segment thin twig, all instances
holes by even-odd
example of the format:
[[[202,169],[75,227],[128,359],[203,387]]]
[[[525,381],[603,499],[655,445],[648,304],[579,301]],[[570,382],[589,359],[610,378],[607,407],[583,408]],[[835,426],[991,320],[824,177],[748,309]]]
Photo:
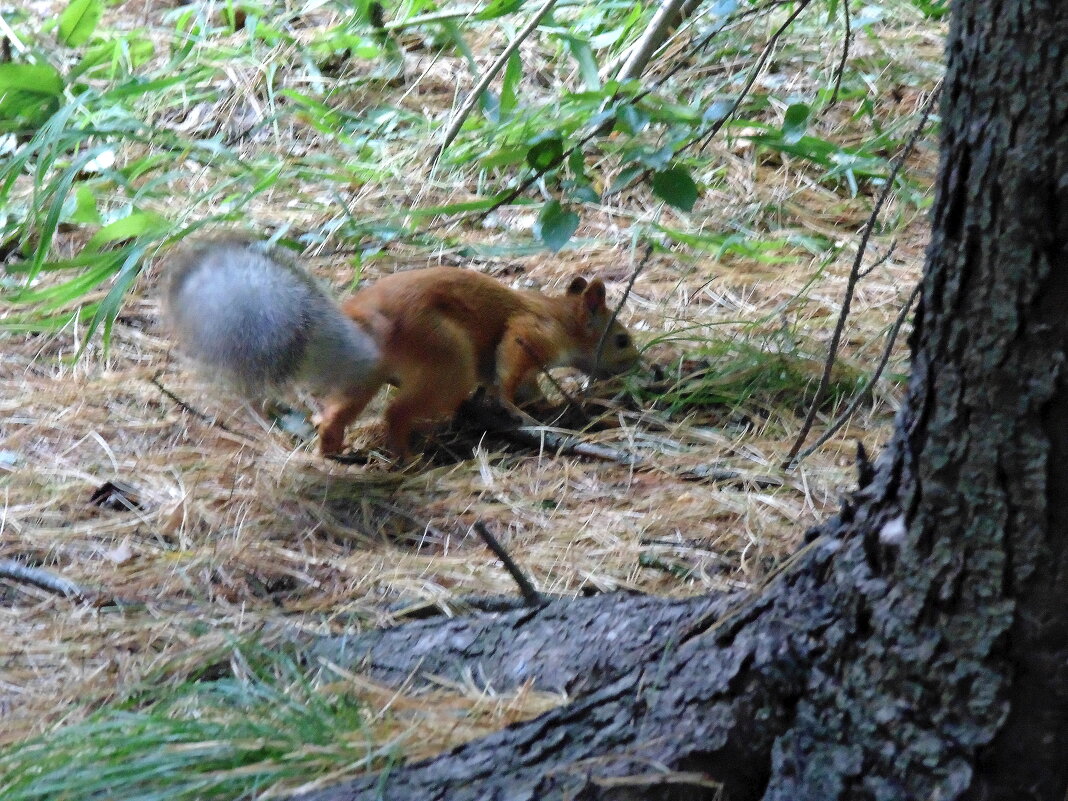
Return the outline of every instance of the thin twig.
[[[501,192],[488,208],[478,211],[469,212],[452,219],[443,219],[424,227],[420,233],[425,234],[453,224],[459,225],[485,219],[497,210],[509,204],[542,178],[545,173],[568,160],[576,151],[580,151],[590,142],[603,134],[605,127],[604,122],[599,122],[563,153],[561,158],[548,167],[537,169],[511,189]],[[723,24],[705,34],[689,51],[698,54],[709,46],[716,37],[730,26],[745,20],[767,14],[779,7],[791,4],[794,0],[772,0],[766,3],[741,11],[724,20]],[[688,60],[680,58],[677,63],[667,70],[647,88],[624,100],[617,95],[607,101],[606,106],[618,101],[620,106],[634,104],[654,92],[687,66]],[[477,91],[472,93],[458,122],[462,125],[462,119],[469,113],[481,92]],[[740,99],[730,112],[718,120],[708,139],[715,135],[740,104]],[[436,160],[458,134],[459,128],[454,125],[456,129],[438,149]],[[620,191],[638,181],[646,180],[652,170],[648,170],[627,183]],[[356,253],[356,248],[336,248],[331,255]],[[791,17],[791,21],[810,0],[804,0]],[[677,155],[689,145],[685,145],[676,151]]]
[[[473,528],[504,566],[518,586],[521,593],[528,607],[539,608],[547,602],[533,585],[500,543],[489,531],[483,523],[480,521],[473,524]]]
[[[788,469],[802,446],[813,424],[820,404],[829,384],[839,345],[849,313],[854,292],[859,279],[862,262],[871,235],[882,208],[894,188],[897,175],[919,140],[941,89],[940,81],[926,103],[920,120],[893,164],[884,187],[862,231],[859,247],[850,272],[838,320],[829,345],[823,374],[803,425],[783,464],[784,469]]]
[[[482,429],[495,435],[525,446],[541,449],[547,445],[558,452],[586,456],[629,466],[633,466],[642,462],[641,458],[628,452],[587,442],[575,435],[569,435],[550,430],[525,411],[498,398],[490,399],[482,396],[483,403],[466,403],[466,414]]]
[[[0,559],[0,579],[7,579],[34,586],[52,593],[64,596],[69,599],[89,603],[97,603],[101,597],[99,593],[82,587],[76,583],[64,577],[42,569],[28,566],[12,559]]]
[[[197,409],[168,389],[159,381],[157,376],[149,380],[161,393],[171,400],[181,409],[197,418],[230,434],[250,441],[252,438],[241,432],[234,430],[221,421]]]
[[[9,42],[12,48],[21,54],[26,53],[28,49],[3,17],[0,15],[0,34],[5,41]]]
[[[852,35],[851,26],[851,21],[849,5],[849,0],[843,0],[842,6],[843,8],[845,32],[841,58],[836,71],[834,84],[830,104],[836,103],[837,101],[848,57]]]
[[[582,408],[576,399],[570,395],[554,376],[550,373],[533,348],[525,339],[517,338],[517,341],[527,354],[537,365],[538,370],[553,386],[556,391],[560,393],[569,407],[580,409]]]
[[[732,26],[750,19],[769,13],[777,7],[789,4],[794,0],[771,0],[771,2],[753,6],[725,18],[720,25],[707,31],[688,51],[688,55],[695,56],[705,50],[717,36]],[[648,89],[642,91],[633,102],[658,89],[679,72],[691,63],[691,59],[680,58],[654,81]],[[620,69],[619,65],[624,59],[619,57],[615,63],[609,65],[604,74],[611,77]],[[684,20],[691,16],[692,10],[684,7],[682,12]],[[699,6],[701,2],[691,2],[686,5]]]
[[[773,50],[779,39],[808,5],[811,0],[802,0],[788,17],[770,37],[762,50],[756,65],[751,70],[748,79],[729,110],[724,115],[714,122],[709,132],[701,137],[692,139],[675,150],[676,156],[683,152],[695,143],[699,143],[698,150],[703,150],[711,139],[716,136],[728,120],[736,113],[740,106],[751,90],[757,77],[762,71]]]
[[[897,246],[897,239],[892,239],[885,253],[875,259],[870,266],[860,273],[860,277],[864,278],[880,266],[888,261],[893,255]]]
[[[842,413],[812,445],[800,452],[790,465],[794,468],[833,437],[855,412],[867,394],[879,379],[888,362],[897,337],[901,328],[921,289],[921,284],[917,283],[891,328],[881,359],[874,372],[870,377],[863,388],[858,392],[849,405]]]
[[[646,462],[643,458],[631,452],[586,441],[576,436],[549,430],[533,421],[532,425],[521,426],[505,431],[495,432],[523,444],[540,448],[546,446],[559,453],[584,456],[631,467],[643,466]]]
[[[581,151],[586,144],[602,135],[604,125],[598,122],[571,147],[566,150],[558,161],[546,168],[536,169],[526,178],[510,190],[505,191],[486,209],[460,216],[451,222],[456,224],[485,219],[496,210],[510,203],[541,179],[546,172],[561,163],[566,162],[576,151]],[[775,0],[765,5],[742,12],[724,22],[722,26],[710,32],[693,48],[693,52],[699,52],[710,44],[717,35],[728,27],[728,23],[765,13],[781,5],[785,5],[790,0]],[[617,96],[610,99],[607,103],[619,102],[620,106],[635,104],[653,92],[686,66],[685,60],[681,59],[678,63],[670,69],[656,82],[648,88],[639,92],[633,97],[623,100]],[[450,224],[449,220],[443,220],[425,227],[424,233],[430,232]],[[633,180],[645,180],[651,171],[648,170]],[[717,132],[728,117],[723,117],[716,129]]]
[[[464,10],[447,10],[423,14],[409,18],[384,22],[378,27],[384,31],[392,32],[426,24],[468,19],[478,13],[479,8],[474,7]]]
[[[501,415],[490,417],[488,407],[475,407],[470,410],[471,418],[495,436],[524,446],[540,449],[549,448],[557,453],[595,459],[641,470],[662,470],[684,481],[751,483],[760,486],[779,486],[782,482],[774,477],[758,475],[747,476],[734,469],[703,465],[677,470],[656,466],[642,456],[630,451],[584,440],[577,433],[564,433],[541,424],[527,413],[511,404],[506,404],[508,415],[507,419],[502,419]]]
[[[773,33],[764,46],[756,64],[752,69],[745,84],[728,110],[714,122],[707,133],[692,138],[675,149],[672,156],[677,157],[696,143],[699,150],[703,150],[707,145],[719,132],[729,119],[733,117],[751,90],[758,76],[762,71],[778,40],[812,0],[802,0],[782,25]],[[653,172],[652,167],[645,170],[622,186],[618,187],[616,194],[634,183],[645,182]]]
[[[441,144],[437,149],[431,161],[436,162],[453,141],[484,90],[524,40],[533,32],[555,4],[557,0],[547,0],[522,30],[518,33],[501,54],[490,66],[475,86],[464,105],[456,114]]]
[[[654,14],[641,38],[631,50],[630,54],[618,73],[617,80],[622,83],[639,77],[645,69],[654,53],[663,43],[667,37],[668,31],[682,15],[682,9],[687,0],[665,0]]]
[[[598,344],[594,361],[595,367],[600,365],[604,347],[613,325],[616,321],[620,312],[629,296],[638,277],[647,265],[653,250],[653,244],[650,240],[646,245],[645,251],[632,273],[619,302],[615,307],[611,316]]]

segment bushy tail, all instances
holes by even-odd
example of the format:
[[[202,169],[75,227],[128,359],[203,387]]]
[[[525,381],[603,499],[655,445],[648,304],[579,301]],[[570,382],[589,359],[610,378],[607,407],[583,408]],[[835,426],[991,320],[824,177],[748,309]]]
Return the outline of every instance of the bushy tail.
[[[198,362],[209,377],[221,380],[249,398],[260,398],[284,383],[297,382],[322,395],[344,394],[379,381],[379,349],[371,336],[353,323],[307,273],[259,244],[237,239],[207,240],[188,247],[170,262],[163,304],[165,324],[183,352]]]

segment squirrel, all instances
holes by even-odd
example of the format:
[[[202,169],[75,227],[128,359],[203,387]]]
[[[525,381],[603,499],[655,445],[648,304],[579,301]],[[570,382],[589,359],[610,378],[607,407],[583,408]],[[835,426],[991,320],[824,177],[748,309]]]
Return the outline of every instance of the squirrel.
[[[185,353],[246,397],[263,398],[266,393],[290,382],[305,386],[324,403],[318,430],[323,456],[341,452],[346,425],[354,421],[385,383],[398,388],[385,412],[388,445],[400,457],[410,456],[410,437],[415,424],[452,415],[481,383],[510,404],[538,397],[537,372],[548,367],[572,366],[596,378],[622,374],[640,362],[632,337],[607,308],[604,281],[574,277],[562,296],[512,289],[488,275],[458,267],[431,267],[395,273],[382,278],[337,305],[309,274],[276,252],[252,241],[234,238],[203,241],[186,249],[174,262],[163,296],[163,315],[167,328]]]

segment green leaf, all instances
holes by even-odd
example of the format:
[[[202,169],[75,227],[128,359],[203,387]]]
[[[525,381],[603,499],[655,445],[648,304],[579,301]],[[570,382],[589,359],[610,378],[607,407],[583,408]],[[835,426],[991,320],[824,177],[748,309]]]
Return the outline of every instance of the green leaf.
[[[619,108],[617,117],[620,129],[631,135],[636,135],[646,128],[649,123],[649,118],[647,114],[632,104],[628,104]]]
[[[573,188],[570,189],[569,196],[575,200],[587,203],[597,203],[601,201],[601,197],[597,191],[593,188],[592,184],[575,182]]]
[[[87,252],[93,252],[99,250],[103,245],[117,241],[130,239],[139,236],[164,232],[170,228],[170,223],[158,213],[135,211],[127,216],[109,223],[96,232],[83,249]]]
[[[590,117],[587,123],[588,130],[599,130],[602,124],[611,120],[614,127],[618,111],[614,108],[608,108],[596,113]]]
[[[507,62],[502,82],[499,105],[499,111],[501,119],[507,119],[516,107],[518,102],[517,88],[522,75],[522,63],[517,51],[513,52]]]
[[[586,38],[569,35],[563,36],[569,49],[578,64],[586,88],[590,91],[599,91],[601,87],[598,65],[589,42]]]
[[[97,40],[84,49],[82,60],[69,71],[68,79],[72,81],[82,76],[110,79],[143,65],[153,57],[155,50],[152,41],[139,30],[134,30],[121,37],[110,38],[106,41]]]
[[[716,101],[701,115],[702,122],[709,123],[714,123],[719,122],[727,117],[733,107],[733,103],[725,101]]]
[[[103,13],[103,6],[101,0],[72,0],[59,17],[58,38],[61,43],[69,47],[77,47],[89,40]]]
[[[101,96],[113,100],[136,97],[142,95],[158,93],[162,90],[177,85],[196,85],[199,81],[208,81],[208,76],[213,74],[213,70],[198,68],[191,70],[183,71],[182,73],[148,81],[137,79],[127,82],[105,92]]]
[[[491,20],[511,13],[519,9],[523,4],[525,0],[491,0],[491,2],[481,11],[472,18],[481,21]]]
[[[77,310],[48,315],[37,313],[7,315],[0,323],[0,331],[15,333],[49,333],[63,330],[79,319],[94,308],[95,304],[88,304]]]
[[[587,180],[585,169],[585,156],[581,148],[576,148],[571,154],[568,159],[568,165],[570,170],[575,177]]]
[[[473,51],[467,42],[459,25],[453,20],[446,20],[441,24],[441,28],[444,35],[464,58],[472,75],[480,77],[479,67]]]
[[[806,104],[798,103],[790,105],[786,111],[782,128],[783,141],[788,144],[795,144],[800,141],[806,131],[811,112],[810,107]]]
[[[77,353],[79,359],[100,325],[104,324],[104,335],[103,339],[105,348],[109,347],[112,326],[120,310],[127,291],[139,273],[141,262],[147,243],[142,243],[129,249],[112,286],[104,298],[95,309],[86,328],[82,344]]]
[[[406,214],[416,219],[446,215],[465,213],[490,209],[500,202],[507,194],[503,192],[499,195],[477,200],[454,203],[445,205],[407,210]]]
[[[913,5],[917,8],[929,18],[937,20],[942,18],[947,15],[950,9],[950,5],[949,0],[913,0]]]
[[[97,225],[101,223],[101,218],[98,210],[96,197],[89,185],[82,183],[77,186],[74,193],[75,204],[67,219],[71,222],[76,223]]]
[[[820,237],[794,234],[766,239],[759,238],[754,234],[693,232],[656,225],[655,228],[677,242],[695,249],[714,252],[717,258],[722,258],[726,255],[735,255],[767,264],[796,262],[798,251],[804,251],[815,256],[823,256],[834,250],[834,242]]]
[[[588,203],[598,203],[601,199],[598,191],[594,189],[589,177],[585,171],[585,157],[580,147],[576,148],[568,158],[568,165],[572,178],[564,182],[563,187],[572,200]]]
[[[654,173],[652,184],[654,194],[669,204],[686,212],[691,211],[699,195],[697,186],[686,168],[678,166]]]
[[[0,124],[0,129],[27,126],[35,127],[41,124],[58,109],[64,88],[63,79],[55,68],[47,64],[28,64],[4,63],[0,66]]]
[[[643,148],[638,149],[631,154],[634,159],[648,168],[652,170],[660,170],[666,167],[671,161],[674,156],[674,145],[668,144],[654,151]]]
[[[538,172],[544,172],[553,167],[563,158],[563,138],[557,132],[549,132],[536,138],[527,153],[527,163]]]
[[[81,153],[56,177],[49,182],[48,193],[51,197],[42,221],[39,213],[34,220],[37,238],[31,261],[32,265],[28,276],[30,280],[34,278],[44,262],[58,228],[66,200],[71,188],[86,166],[110,148],[106,144],[87,149]]]
[[[509,166],[520,165],[524,163],[526,158],[527,148],[520,145],[520,147],[506,147],[501,149],[488,152],[479,159],[479,163],[484,167],[488,169],[494,169],[505,166]]]
[[[629,187],[634,180],[636,178],[644,172],[643,167],[635,165],[627,168],[621,171],[604,195],[608,197],[618,193]]]
[[[535,234],[544,245],[554,252],[559,251],[567,242],[578,227],[579,217],[576,213],[565,210],[557,200],[552,200],[546,203],[539,215],[535,228]]]
[[[53,311],[77,302],[85,295],[94,289],[117,271],[119,265],[115,254],[109,253],[98,254],[95,260],[87,264],[87,268],[80,271],[72,278],[57,284],[51,284],[41,289],[28,289],[7,297],[8,302],[22,304],[39,304],[39,311]]]

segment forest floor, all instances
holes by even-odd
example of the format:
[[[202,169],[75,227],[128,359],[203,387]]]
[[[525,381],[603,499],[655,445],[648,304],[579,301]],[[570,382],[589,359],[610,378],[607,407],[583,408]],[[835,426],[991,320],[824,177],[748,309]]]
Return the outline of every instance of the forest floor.
[[[857,441],[874,454],[888,435],[907,372],[906,328],[898,338],[887,369],[847,425],[793,470],[781,467],[812,400],[864,225],[880,187],[864,184],[859,192],[812,178],[820,172],[740,139],[723,139],[702,153],[720,171],[689,216],[657,208],[656,221],[676,229],[730,231],[756,207],[778,209],[760,231],[765,239],[808,236],[833,244],[817,252],[783,246],[774,259],[737,249],[659,248],[639,274],[620,316],[643,348],[643,368],[623,381],[589,387],[567,373],[560,380],[596,418],[581,438],[642,457],[630,465],[439,429],[417,462],[398,466],[384,449],[380,397],[348,432],[356,464],[325,460],[286,426],[270,427],[237,400],[214,387],[174,354],[160,327],[157,289],[166,271],[166,251],[148,260],[111,332],[106,352],[97,338],[76,361],[85,328],[76,322],[51,333],[9,333],[0,342],[0,557],[42,567],[116,603],[82,604],[23,583],[0,580],[0,745],[10,745],[84,719],[96,710],[190,681],[249,642],[267,650],[297,633],[334,633],[394,624],[426,606],[457,615],[471,596],[516,594],[515,583],[471,527],[480,522],[495,534],[541,592],[566,596],[619,591],[675,596],[760,587],[800,542],[805,529],[836,511],[839,497],[855,485]],[[631,244],[636,229],[649,232],[655,201],[647,196],[587,208],[575,240],[558,254],[512,244],[528,240],[534,213],[519,206],[501,209],[484,223],[455,226],[448,242],[432,249],[392,242],[360,266],[361,280],[436,263],[481,270],[516,286],[560,291],[574,274],[604,277],[612,304],[621,298],[642,253]],[[892,194],[871,243],[839,354],[833,397],[820,409],[809,443],[821,434],[872,372],[921,271],[928,234],[926,214],[937,158],[935,140],[928,134],[907,163],[910,198]],[[501,694],[478,683],[407,692],[344,673],[368,711],[367,736],[414,759],[561,703],[562,697],[523,690]],[[852,59],[906,57],[923,82],[890,88],[871,76],[886,115],[915,122],[937,75],[940,41],[930,30],[898,24],[861,30]],[[461,68],[446,58],[427,66],[418,51],[407,56],[406,80],[375,84],[376,100],[447,117]],[[311,230],[337,212],[329,191],[312,189],[298,201],[279,192],[244,209],[245,231]],[[390,179],[348,195],[346,215],[465,200],[473,185],[415,188],[400,168]],[[302,262],[343,295],[353,285],[353,258],[340,242],[311,244]],[[105,22],[166,28],[165,10],[128,3],[107,9]],[[854,102],[824,119],[825,135],[846,142],[866,136]],[[271,134],[243,145],[285,159],[295,143]],[[186,119],[237,118],[241,104],[219,100]],[[55,250],[74,253],[86,239],[77,228],[56,234]],[[757,90],[786,94],[775,81],[794,80],[800,93],[810,80],[774,74],[757,81]],[[317,133],[305,129],[298,146],[316,149]],[[314,409],[314,398],[292,396],[297,410]],[[160,210],[182,203],[179,195],[157,199]],[[819,53],[831,69],[838,52]],[[347,98],[358,104],[371,89]]]

